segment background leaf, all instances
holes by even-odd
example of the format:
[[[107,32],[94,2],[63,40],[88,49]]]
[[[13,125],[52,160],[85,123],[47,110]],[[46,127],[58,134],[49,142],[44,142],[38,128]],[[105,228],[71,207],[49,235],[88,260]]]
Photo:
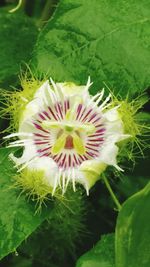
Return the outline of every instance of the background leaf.
[[[126,1],[116,0],[118,1],[102,0],[104,1],[94,0],[87,1],[83,0],[61,0],[53,19],[48,22],[45,28],[41,32],[37,42],[33,57],[33,63],[36,73],[42,75],[51,75],[54,79],[62,81],[69,80],[85,84],[89,74],[94,82],[93,93],[97,90],[104,86],[103,81],[111,88],[114,88],[116,93],[119,93],[125,96],[129,90],[131,94],[148,87],[150,82],[150,8],[150,2],[145,0],[143,1],[138,0]]]
[[[33,46],[35,43],[38,31],[33,20],[28,17],[24,14],[20,12],[12,13],[10,14],[6,8],[1,8],[0,13],[0,70],[0,86],[9,89],[11,85],[15,86],[18,82],[18,75],[20,74],[21,64],[26,63],[30,60],[33,48]]]
[[[143,190],[142,190],[131,197],[124,203],[121,211],[118,217],[116,231],[116,267],[127,267],[125,266],[136,267],[138,266],[143,267],[149,267],[150,263],[150,223],[149,225],[150,219],[149,207],[150,199],[150,182]]]
[[[79,258],[76,267],[115,267],[114,262],[114,234],[106,234],[108,235],[103,235],[100,241],[89,251]]]
[[[41,213],[34,214],[36,210],[35,203],[28,202],[25,194],[19,195],[21,191],[13,189],[13,175],[15,175],[15,171],[12,162],[7,158],[11,150],[3,148],[0,151],[0,211],[0,259],[2,258],[11,252],[15,251],[16,247],[34,231],[45,219],[49,217],[52,207],[50,206],[47,208],[43,208]]]

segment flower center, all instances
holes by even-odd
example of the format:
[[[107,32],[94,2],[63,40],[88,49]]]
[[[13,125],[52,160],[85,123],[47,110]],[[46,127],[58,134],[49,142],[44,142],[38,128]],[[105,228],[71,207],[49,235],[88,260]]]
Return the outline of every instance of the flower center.
[[[95,108],[89,107],[80,103],[75,103],[72,109],[70,107],[71,103],[71,99],[68,99],[63,102],[56,102],[53,107],[46,107],[41,113],[37,115],[36,120],[32,121],[35,127],[35,144],[37,148],[37,152],[40,157],[47,156],[53,158],[60,168],[66,169],[80,165],[84,161],[93,158],[99,157],[100,153],[100,148],[104,140],[104,136],[105,128],[102,122],[102,118],[100,113]]]

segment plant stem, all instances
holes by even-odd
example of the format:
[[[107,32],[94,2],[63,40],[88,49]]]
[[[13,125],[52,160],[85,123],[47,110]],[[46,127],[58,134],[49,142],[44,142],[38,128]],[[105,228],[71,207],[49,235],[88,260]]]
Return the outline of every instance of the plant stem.
[[[103,175],[103,179],[108,190],[113,200],[117,207],[117,210],[120,211],[122,207],[114,193],[106,177],[104,176]]]
[[[44,24],[48,21],[52,14],[55,6],[57,2],[56,0],[47,0],[43,10],[42,13],[41,17],[38,23],[39,28],[40,27],[44,26]]]

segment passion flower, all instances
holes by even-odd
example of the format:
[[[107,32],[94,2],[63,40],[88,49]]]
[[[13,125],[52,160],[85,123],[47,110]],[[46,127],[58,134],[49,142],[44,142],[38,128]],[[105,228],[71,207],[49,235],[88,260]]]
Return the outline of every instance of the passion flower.
[[[74,191],[76,182],[81,183],[85,188],[88,195],[90,189],[100,177],[101,173],[106,169],[107,165],[112,165],[119,170],[121,169],[117,164],[117,160],[118,148],[116,143],[130,136],[124,133],[124,126],[118,112],[118,106],[111,108],[111,93],[104,99],[104,89],[99,92],[94,96],[89,95],[89,90],[91,83],[89,78],[86,85],[82,86],[78,86],[73,83],[55,83],[51,78],[49,83],[48,79],[35,93],[32,100],[25,106],[20,119],[18,132],[10,134],[5,138],[17,137],[20,139],[10,143],[8,147],[16,147],[23,146],[24,150],[21,157],[17,158],[13,155],[10,156],[16,164],[19,172],[26,170],[26,176],[27,172],[42,173],[42,182],[50,186],[50,192],[54,195],[57,187],[60,186],[64,194],[69,183],[72,182]]]

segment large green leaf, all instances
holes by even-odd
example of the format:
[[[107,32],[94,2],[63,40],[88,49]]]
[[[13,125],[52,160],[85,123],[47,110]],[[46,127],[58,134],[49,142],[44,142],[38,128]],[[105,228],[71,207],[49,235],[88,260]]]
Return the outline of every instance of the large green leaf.
[[[150,183],[145,187],[145,188],[128,199],[124,204],[120,213],[118,217],[116,231],[116,267],[128,267],[126,266],[135,267],[149,267],[150,265],[150,214],[149,210],[150,204]]]
[[[20,68],[21,64],[25,62],[28,63],[31,57],[32,50],[36,40],[37,33],[38,33],[37,29],[33,20],[29,18],[25,15],[19,12],[12,13],[10,14],[7,9],[2,9],[1,7],[0,12],[0,86],[9,89],[9,86],[17,84],[18,79],[18,75],[20,72]]]
[[[11,186],[15,183],[13,183],[13,176],[15,173],[12,162],[10,161],[8,157],[10,150],[1,148],[0,151],[0,259],[16,249],[22,241],[28,237],[51,213],[51,206],[47,207],[48,208],[43,208],[41,213],[35,213],[36,209],[35,204],[28,201],[25,194],[20,195],[19,196],[20,192]]]
[[[77,262],[77,263],[76,267],[115,267],[114,250],[114,234],[109,234],[102,236],[102,239],[96,244],[94,248],[93,248],[88,252],[81,256]]]
[[[89,74],[94,82],[93,93],[97,90],[104,86],[103,81],[110,87],[124,95],[131,90],[132,93],[142,90],[150,84],[150,1],[144,0],[142,1],[138,0],[126,1],[116,0],[118,1],[105,0],[101,1],[97,0],[61,0],[53,19],[49,21],[44,29],[39,36],[34,53],[33,64],[37,73],[45,75],[51,75],[54,79],[62,81],[67,80],[73,80],[80,83],[85,83]]]

